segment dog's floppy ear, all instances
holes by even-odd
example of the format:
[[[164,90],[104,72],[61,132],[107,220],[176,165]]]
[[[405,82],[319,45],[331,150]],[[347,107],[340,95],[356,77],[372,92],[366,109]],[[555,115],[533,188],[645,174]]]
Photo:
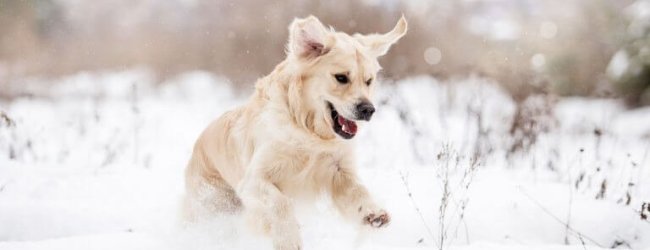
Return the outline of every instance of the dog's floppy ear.
[[[383,34],[376,34],[366,35],[356,34],[354,37],[360,42],[364,45],[368,47],[371,53],[377,57],[385,55],[388,51],[391,45],[397,42],[400,38],[406,34],[407,30],[407,22],[403,15],[394,28],[390,32]]]
[[[299,58],[304,58],[311,59],[328,53],[330,49],[328,46],[329,40],[329,32],[315,16],[310,16],[303,19],[294,19],[289,28],[289,42],[287,47],[288,53],[294,55]]]

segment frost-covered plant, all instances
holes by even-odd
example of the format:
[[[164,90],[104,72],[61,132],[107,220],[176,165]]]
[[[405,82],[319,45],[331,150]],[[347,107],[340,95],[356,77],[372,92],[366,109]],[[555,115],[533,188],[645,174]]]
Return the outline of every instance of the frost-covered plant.
[[[437,156],[440,163],[436,168],[436,174],[441,187],[441,192],[440,201],[438,209],[438,231],[437,240],[439,244],[438,247],[441,250],[446,246],[450,244],[457,238],[458,232],[462,224],[465,228],[467,237],[467,227],[464,220],[465,210],[469,202],[469,197],[468,192],[475,174],[480,164],[478,159],[471,157],[465,157],[461,156],[449,145],[445,145]]]
[[[553,108],[556,102],[552,96],[548,94],[541,94],[537,95],[532,95],[528,97],[523,101],[517,104],[517,109],[512,121],[509,132],[512,141],[508,151],[508,157],[517,152],[528,152],[529,150],[537,141],[538,136],[543,133],[549,132],[557,123],[557,122],[553,114]]]

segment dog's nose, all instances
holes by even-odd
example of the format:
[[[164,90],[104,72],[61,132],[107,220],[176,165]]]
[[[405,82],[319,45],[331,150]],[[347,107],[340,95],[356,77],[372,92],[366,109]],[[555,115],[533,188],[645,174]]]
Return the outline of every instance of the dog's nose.
[[[363,101],[356,105],[357,118],[360,119],[368,121],[370,120],[372,116],[375,111],[373,104],[368,101]]]

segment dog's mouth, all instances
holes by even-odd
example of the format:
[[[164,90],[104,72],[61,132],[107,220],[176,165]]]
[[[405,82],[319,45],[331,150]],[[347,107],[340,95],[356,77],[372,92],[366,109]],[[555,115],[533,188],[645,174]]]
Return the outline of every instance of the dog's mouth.
[[[331,103],[327,102],[329,108],[331,113],[331,117],[333,122],[333,131],[340,136],[345,139],[351,139],[356,135],[357,131],[357,124],[353,121],[346,118],[340,115]]]

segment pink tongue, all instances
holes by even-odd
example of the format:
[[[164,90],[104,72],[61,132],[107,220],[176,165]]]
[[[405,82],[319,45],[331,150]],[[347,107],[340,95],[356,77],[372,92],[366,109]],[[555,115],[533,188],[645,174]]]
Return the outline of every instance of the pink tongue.
[[[349,134],[356,134],[357,130],[357,126],[355,122],[348,120],[340,116],[338,116],[338,122],[342,127],[344,132],[348,133]]]

